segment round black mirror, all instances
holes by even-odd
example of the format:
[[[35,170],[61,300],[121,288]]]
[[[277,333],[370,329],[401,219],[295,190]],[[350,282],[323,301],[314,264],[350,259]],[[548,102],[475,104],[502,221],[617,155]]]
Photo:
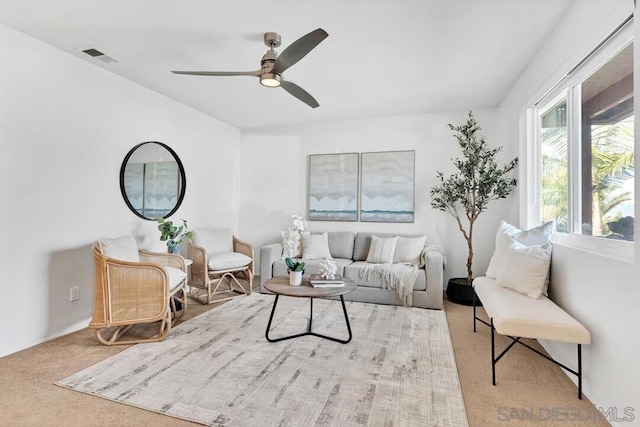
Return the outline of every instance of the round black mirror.
[[[180,206],[184,197],[186,184],[186,179],[183,165],[177,155],[170,147],[163,143],[154,141],[148,141],[137,145],[130,150],[124,159],[120,171],[120,186],[123,197],[128,207],[138,216],[144,219],[155,220],[160,217],[166,218],[172,215]]]

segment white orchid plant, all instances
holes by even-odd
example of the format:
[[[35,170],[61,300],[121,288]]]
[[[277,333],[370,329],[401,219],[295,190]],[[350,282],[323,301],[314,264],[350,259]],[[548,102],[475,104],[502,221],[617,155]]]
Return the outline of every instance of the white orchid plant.
[[[283,258],[299,258],[301,251],[301,232],[307,229],[308,222],[304,217],[297,215],[292,215],[293,221],[293,225],[283,232],[283,246],[284,244]]]

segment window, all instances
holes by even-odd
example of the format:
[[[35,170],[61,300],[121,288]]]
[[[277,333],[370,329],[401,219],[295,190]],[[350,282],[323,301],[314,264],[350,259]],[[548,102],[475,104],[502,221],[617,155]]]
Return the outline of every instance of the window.
[[[540,221],[555,220],[557,232],[597,237],[600,242],[604,239],[634,241],[634,145],[633,46],[630,29],[626,28],[607,41],[596,53],[585,61],[559,85],[532,108],[530,131],[536,170],[531,175],[539,183],[531,190],[537,193],[536,212],[529,212]]]

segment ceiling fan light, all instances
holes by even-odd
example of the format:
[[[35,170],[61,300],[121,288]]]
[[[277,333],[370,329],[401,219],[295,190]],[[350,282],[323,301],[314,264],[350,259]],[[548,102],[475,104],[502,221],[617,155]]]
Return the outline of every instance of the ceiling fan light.
[[[277,74],[265,73],[260,76],[260,83],[265,86],[268,87],[276,87],[280,86],[281,82],[281,78],[279,74]]]

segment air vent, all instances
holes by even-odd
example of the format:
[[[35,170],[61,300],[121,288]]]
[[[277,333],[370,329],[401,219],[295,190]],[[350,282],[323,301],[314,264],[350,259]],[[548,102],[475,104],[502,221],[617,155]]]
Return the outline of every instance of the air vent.
[[[92,49],[89,49],[83,50],[83,52],[90,56],[95,57],[102,56],[106,55],[104,53],[99,51],[96,49],[90,48]]]
[[[111,57],[100,51],[96,49],[92,48],[88,49],[82,50],[82,52],[105,63],[116,63],[119,61],[112,57]]]

